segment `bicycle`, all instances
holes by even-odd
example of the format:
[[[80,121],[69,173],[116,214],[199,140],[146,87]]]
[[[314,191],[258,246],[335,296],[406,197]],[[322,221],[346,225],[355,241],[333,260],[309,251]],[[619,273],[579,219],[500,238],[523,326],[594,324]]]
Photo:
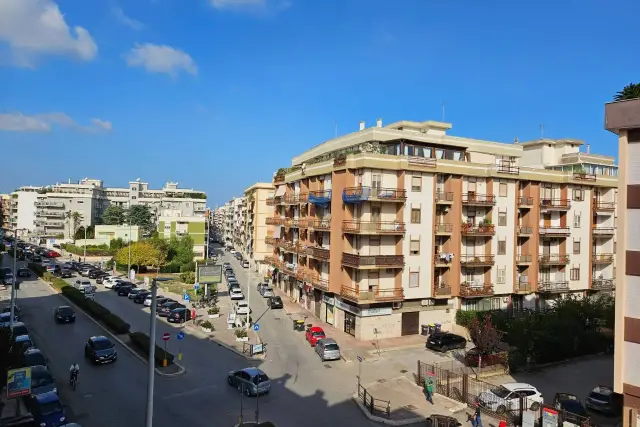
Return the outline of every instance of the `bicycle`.
[[[76,390],[77,378],[77,373],[72,373],[69,382],[74,392]]]

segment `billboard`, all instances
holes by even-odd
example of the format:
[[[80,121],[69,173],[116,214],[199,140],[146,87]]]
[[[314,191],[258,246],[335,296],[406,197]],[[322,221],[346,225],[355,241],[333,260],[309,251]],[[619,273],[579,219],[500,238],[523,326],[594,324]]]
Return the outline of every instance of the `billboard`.
[[[222,282],[222,265],[198,265],[198,276],[197,281],[201,284],[217,284]]]

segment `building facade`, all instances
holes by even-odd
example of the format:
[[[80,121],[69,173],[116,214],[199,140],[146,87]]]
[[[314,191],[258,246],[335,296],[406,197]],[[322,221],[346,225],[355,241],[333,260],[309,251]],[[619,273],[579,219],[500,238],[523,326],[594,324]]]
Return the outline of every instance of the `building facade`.
[[[360,339],[385,338],[419,333],[420,325],[435,323],[451,326],[457,310],[471,310],[540,308],[567,294],[582,296],[613,291],[615,272],[615,213],[618,171],[611,157],[595,156],[575,161],[584,142],[576,140],[545,140],[508,144],[449,136],[450,123],[401,121],[385,127],[378,121],[377,126],[327,141],[294,158],[290,168],[279,170],[274,177],[275,195],[266,202],[275,210],[265,223],[275,228],[266,241],[274,250],[267,260],[277,285],[321,319]],[[578,165],[587,162],[613,169],[610,174],[593,175]],[[570,170],[554,170],[554,167],[578,164]]]
[[[36,234],[36,203],[39,194],[42,190],[42,187],[28,186],[24,186],[11,193],[10,211],[9,220],[9,228],[26,230],[27,234]]]
[[[614,390],[624,395],[623,427],[636,427],[640,425],[640,352],[640,99],[610,103],[605,106],[605,128],[617,134],[619,139],[620,180],[618,230],[618,260],[621,271],[616,278],[616,297]]]
[[[272,254],[272,248],[265,243],[266,237],[270,235],[270,226],[266,224],[266,218],[272,216],[273,210],[267,203],[267,199],[273,197],[274,189],[272,183],[256,183],[245,190],[244,195],[246,208],[246,212],[244,233],[242,253],[245,258],[253,261],[257,264],[256,269],[259,271],[266,272],[266,266],[264,262],[264,257]]]
[[[11,210],[11,196],[8,194],[0,194],[0,227],[10,227],[10,219],[9,221]]]
[[[188,236],[192,238],[194,246],[194,259],[205,259],[206,247],[208,243],[206,225],[206,218],[203,216],[162,216],[158,218],[158,229],[159,236],[169,240],[171,237],[182,238]]]

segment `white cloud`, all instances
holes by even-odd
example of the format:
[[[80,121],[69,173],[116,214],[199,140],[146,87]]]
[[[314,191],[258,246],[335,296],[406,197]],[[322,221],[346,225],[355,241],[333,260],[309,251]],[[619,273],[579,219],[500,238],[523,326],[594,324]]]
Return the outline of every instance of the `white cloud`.
[[[112,12],[116,19],[122,24],[132,29],[137,31],[142,30],[145,26],[143,23],[126,15],[122,9],[118,7],[113,7]]]
[[[71,30],[67,24],[57,4],[51,0],[0,0],[0,41],[6,42],[10,47],[17,65],[32,67],[37,57],[47,55],[58,55],[69,56],[88,61],[93,59],[97,53],[97,46],[90,34],[84,27],[76,26]]]
[[[147,43],[143,44],[137,44],[124,56],[125,60],[130,67],[142,67],[147,71],[153,73],[165,73],[175,77],[181,71],[194,75],[198,73],[197,65],[190,55],[178,49],[165,45],[157,45]]]
[[[98,119],[92,119],[90,125],[81,125],[66,114],[57,112],[34,115],[25,115],[21,113],[16,113],[0,114],[0,131],[25,132],[50,132],[54,126],[64,127],[83,132],[93,133],[108,132],[113,128],[111,122],[105,121]]]

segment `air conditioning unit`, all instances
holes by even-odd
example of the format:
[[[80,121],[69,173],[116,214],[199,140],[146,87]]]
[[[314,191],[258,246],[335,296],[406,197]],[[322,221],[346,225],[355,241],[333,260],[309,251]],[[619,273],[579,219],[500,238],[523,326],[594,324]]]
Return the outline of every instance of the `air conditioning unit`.
[[[421,300],[421,305],[424,306],[433,306],[435,303],[433,299],[423,299],[425,300]]]

